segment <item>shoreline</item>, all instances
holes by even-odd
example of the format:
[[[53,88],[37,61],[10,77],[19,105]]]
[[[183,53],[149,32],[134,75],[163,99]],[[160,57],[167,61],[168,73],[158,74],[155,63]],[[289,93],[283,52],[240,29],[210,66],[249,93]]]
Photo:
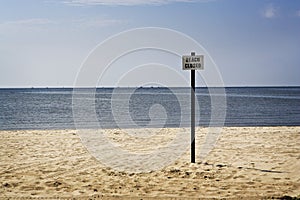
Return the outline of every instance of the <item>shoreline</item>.
[[[282,128],[297,128],[297,126],[300,130],[300,125],[251,125],[245,125],[241,124],[241,125],[236,124],[234,125],[214,126],[208,126],[204,125],[194,127],[197,129],[217,128],[266,128],[277,128],[275,127]],[[20,128],[14,129],[16,128],[8,129],[0,129],[0,132],[5,132],[24,131],[68,131],[87,130],[100,130],[96,128],[85,128],[79,129],[75,127],[67,127],[65,128]],[[133,127],[135,128],[129,127],[121,128],[124,129],[140,129],[138,130],[147,129],[190,129],[190,125],[184,126],[179,127],[165,127],[161,128],[155,127],[150,127],[146,128],[142,127]],[[101,128],[101,130],[117,130],[120,128],[112,127],[103,127],[105,128]]]
[[[257,199],[287,196],[300,197],[300,126],[277,126],[267,127],[223,127],[222,132],[213,150],[202,160],[196,159],[196,163],[189,163],[189,149],[178,159],[173,163],[158,170],[147,173],[129,173],[116,171],[104,165],[95,159],[82,144],[80,137],[75,129],[63,130],[0,130],[0,175],[0,198],[47,198],[51,197],[68,198],[75,198],[88,197],[109,199],[114,198],[140,198],[147,199],[159,198],[163,199],[170,198],[232,198]],[[142,144],[138,143],[141,139],[126,138],[126,134],[118,129],[109,129],[105,130],[108,138],[117,143],[123,148],[129,151],[149,151],[160,144],[165,144],[177,130],[189,132],[189,128],[163,128],[160,133]],[[198,127],[196,131],[196,154],[200,147],[208,128]]]

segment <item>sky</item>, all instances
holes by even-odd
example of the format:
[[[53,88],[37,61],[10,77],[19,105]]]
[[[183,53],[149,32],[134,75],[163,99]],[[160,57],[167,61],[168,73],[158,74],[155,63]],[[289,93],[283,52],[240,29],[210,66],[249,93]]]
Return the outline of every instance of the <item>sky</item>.
[[[0,0],[0,87],[73,87],[83,63],[94,49],[102,42],[108,38],[127,30],[145,27],[159,27],[174,30],[187,35],[203,46],[216,64],[225,86],[300,86],[300,0],[294,0],[154,0],[28,0],[24,1],[16,0]],[[110,70],[105,83],[97,86],[115,86],[118,77],[113,76],[114,70]],[[127,71],[137,66],[130,63],[130,59],[125,59],[124,62],[116,62],[115,71],[125,66]],[[171,61],[170,66],[176,68],[181,68],[179,58],[178,65]],[[152,76],[155,84],[155,74],[145,74],[145,76]],[[188,72],[181,71],[184,77],[188,78]],[[145,51],[144,55],[158,53]],[[196,86],[202,86],[203,82],[199,80]]]

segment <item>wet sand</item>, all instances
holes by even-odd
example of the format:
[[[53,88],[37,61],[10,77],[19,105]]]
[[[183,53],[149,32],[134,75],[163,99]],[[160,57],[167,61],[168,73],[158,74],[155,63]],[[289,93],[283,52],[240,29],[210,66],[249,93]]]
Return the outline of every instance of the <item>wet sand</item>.
[[[300,127],[224,127],[214,149],[202,160],[196,159],[196,163],[190,163],[189,147],[184,154],[170,165],[156,171],[140,173],[118,171],[106,166],[95,159],[87,150],[82,143],[77,130],[36,130],[0,131],[0,198],[65,198],[86,199],[90,198],[117,199],[159,199],[178,198],[182,199],[213,198],[253,199],[276,198],[286,195],[300,198]],[[141,138],[130,137],[126,140],[127,135],[120,130],[112,129],[105,132],[108,138],[126,150],[143,152],[150,151],[152,147],[162,144],[173,137],[178,128],[165,128],[160,131],[161,136],[154,136],[145,143],[140,142]],[[196,128],[196,144],[198,153],[208,128]],[[190,129],[182,129],[178,131],[188,132]]]

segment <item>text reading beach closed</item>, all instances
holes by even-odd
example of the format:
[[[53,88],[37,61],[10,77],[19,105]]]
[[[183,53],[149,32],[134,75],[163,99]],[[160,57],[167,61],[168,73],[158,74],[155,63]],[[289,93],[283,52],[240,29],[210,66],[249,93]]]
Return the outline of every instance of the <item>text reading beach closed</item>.
[[[193,56],[182,56],[182,64],[183,70],[203,70],[204,68],[204,56],[202,55],[197,55]]]

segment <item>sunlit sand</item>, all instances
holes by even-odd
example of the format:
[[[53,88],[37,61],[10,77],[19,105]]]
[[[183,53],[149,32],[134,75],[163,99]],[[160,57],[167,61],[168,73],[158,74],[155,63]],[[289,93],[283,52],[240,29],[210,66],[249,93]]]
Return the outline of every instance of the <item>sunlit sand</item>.
[[[146,173],[130,173],[118,171],[104,165],[92,157],[82,143],[76,130],[36,130],[0,131],[0,198],[17,197],[69,198],[73,197],[79,199],[91,197],[98,198],[157,198],[239,198],[243,197],[248,199],[280,197],[285,195],[300,196],[300,127],[225,127],[214,148],[203,161],[196,158],[196,163],[190,163],[189,146],[183,155],[172,164],[159,170]],[[128,151],[147,152],[160,141],[164,144],[163,138],[172,139],[173,135],[178,129],[166,128],[161,130],[164,137],[157,136],[142,145],[139,141],[141,138],[130,137],[127,141],[126,136],[121,130],[111,129],[106,131],[107,137]],[[197,128],[196,153],[200,148],[208,128]],[[180,131],[189,131],[189,129],[183,129]]]

